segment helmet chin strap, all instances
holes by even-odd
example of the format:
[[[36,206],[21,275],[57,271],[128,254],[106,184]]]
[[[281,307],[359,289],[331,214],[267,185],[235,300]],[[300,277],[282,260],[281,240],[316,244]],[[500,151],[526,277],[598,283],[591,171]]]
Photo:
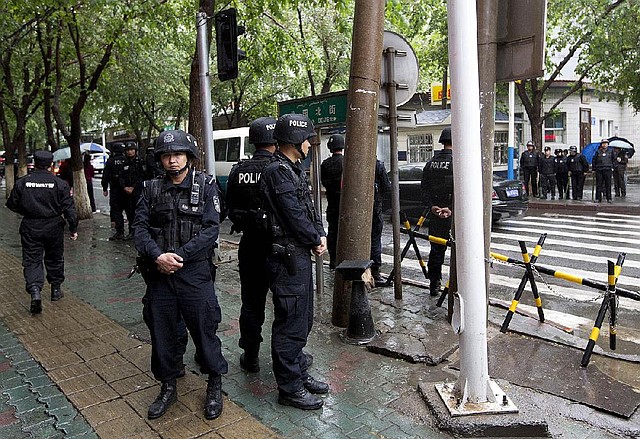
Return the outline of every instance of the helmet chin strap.
[[[173,177],[178,176],[183,173],[183,172],[189,168],[189,163],[187,163],[184,167],[179,170],[168,170],[166,171],[167,175],[171,176]]]
[[[299,145],[295,145],[296,150],[300,153],[301,157],[301,160],[305,160],[307,156],[308,155],[304,153],[302,149],[302,144],[297,144]]]

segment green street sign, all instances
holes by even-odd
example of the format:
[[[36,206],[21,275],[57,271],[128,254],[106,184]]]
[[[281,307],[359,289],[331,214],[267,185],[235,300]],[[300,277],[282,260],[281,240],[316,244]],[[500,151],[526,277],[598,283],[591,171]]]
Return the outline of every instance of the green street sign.
[[[286,101],[278,103],[278,110],[279,116],[286,114],[302,114],[310,118],[316,127],[322,127],[343,126],[346,124],[347,96],[347,90],[338,92],[324,94],[316,96]]]

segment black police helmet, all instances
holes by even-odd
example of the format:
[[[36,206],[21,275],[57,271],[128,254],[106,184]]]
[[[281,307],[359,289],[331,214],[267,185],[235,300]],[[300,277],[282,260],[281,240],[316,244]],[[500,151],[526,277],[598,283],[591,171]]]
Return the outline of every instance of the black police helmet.
[[[345,140],[343,135],[337,134],[333,134],[335,135],[331,135],[328,141],[327,146],[330,151],[341,150],[345,149]]]
[[[249,126],[249,143],[256,145],[266,145],[275,144],[275,141],[273,137],[273,133],[276,125],[276,119],[269,117],[261,117],[251,122]]]
[[[154,150],[155,159],[159,161],[162,154],[183,152],[192,157],[193,158],[197,158],[197,142],[194,136],[181,130],[168,130],[162,132],[155,141]]]
[[[447,128],[444,128],[439,138],[439,142],[440,144],[444,144],[445,142],[450,143],[452,142],[451,129],[450,127],[445,127]]]
[[[124,143],[120,142],[116,142],[111,145],[111,151],[115,154],[122,154],[124,151],[125,147]]]
[[[574,145],[569,147],[569,151],[576,152],[577,152],[577,146]]]
[[[138,148],[137,144],[138,143],[130,141],[132,142],[127,142],[124,147],[125,151],[129,149],[135,149],[137,152]]]
[[[48,151],[40,150],[35,152],[33,157],[34,159],[34,166],[38,168],[46,168],[50,166],[53,161],[53,154]]]
[[[530,147],[535,147],[535,145],[532,141],[528,141],[526,145],[527,147],[532,146]]]
[[[282,116],[277,120],[275,128],[273,132],[273,138],[281,143],[286,144],[301,145],[304,141],[316,136],[314,129],[313,123],[307,116],[296,114],[287,114]]]

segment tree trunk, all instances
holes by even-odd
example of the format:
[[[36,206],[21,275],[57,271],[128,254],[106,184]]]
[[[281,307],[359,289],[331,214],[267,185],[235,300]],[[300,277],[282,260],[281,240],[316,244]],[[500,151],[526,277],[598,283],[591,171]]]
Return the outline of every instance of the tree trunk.
[[[89,198],[87,184],[83,169],[77,170],[73,168],[73,180],[74,184],[73,193],[73,197],[77,215],[79,219],[87,219],[92,217],[92,211]]]
[[[189,81],[190,94],[189,103],[189,116],[188,114],[189,125],[188,132],[195,136],[200,145],[204,145],[203,136],[202,98],[200,94],[199,83],[199,70],[197,46],[192,60]],[[209,45],[211,49],[212,33],[212,25],[215,8],[215,1],[211,0],[199,0],[199,10],[205,13],[207,17],[212,17],[207,22],[207,38]],[[195,16],[192,18],[195,20]]]

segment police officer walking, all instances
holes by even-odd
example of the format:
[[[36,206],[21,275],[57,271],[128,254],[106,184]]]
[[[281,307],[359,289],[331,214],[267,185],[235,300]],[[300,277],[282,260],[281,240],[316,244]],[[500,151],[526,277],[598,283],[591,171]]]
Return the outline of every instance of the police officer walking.
[[[344,136],[339,134],[334,134],[328,140],[327,147],[331,151],[332,155],[323,161],[321,165],[321,182],[325,189],[327,201],[326,215],[328,226],[327,241],[327,245],[330,258],[330,268],[334,269],[336,265],[336,258],[340,203],[340,199],[342,183],[342,177],[345,141]]]
[[[428,219],[429,235],[449,239],[452,219],[453,192],[452,136],[450,127],[446,127],[442,132],[439,139],[444,148],[436,152],[431,160],[427,162],[423,170],[421,189],[425,200],[425,204],[429,209]],[[427,265],[430,284],[430,296],[438,296],[440,292],[442,275],[442,266],[445,259],[446,245],[430,242],[431,248]]]
[[[570,146],[569,151],[569,155],[567,159],[567,165],[571,175],[571,182],[572,200],[581,200],[583,195],[583,190],[585,178],[585,174],[589,169],[589,164],[586,158],[581,154],[577,153],[577,146]]]
[[[205,419],[216,419],[223,411],[223,402],[221,388],[221,375],[227,373],[228,365],[221,352],[221,343],[216,333],[222,315],[214,289],[214,267],[211,260],[219,230],[220,201],[214,178],[194,170],[193,161],[198,157],[195,137],[180,130],[169,130],[161,133],[156,142],[155,153],[166,171],[165,179],[146,180],[136,210],[134,229],[135,246],[139,253],[138,265],[147,283],[147,289],[143,302],[143,317],[150,331],[152,343],[151,372],[162,383],[160,393],[148,409],[148,419],[160,418],[177,398],[176,378],[181,375],[182,367],[179,363],[178,322],[181,313],[194,341],[203,373],[209,374],[204,410]]]
[[[274,321],[272,327],[272,356],[274,373],[279,391],[278,403],[306,410],[321,409],[323,401],[312,394],[328,393],[329,387],[326,383],[316,380],[307,373],[308,364],[303,352],[313,321],[313,287],[310,252],[320,257],[326,250],[326,238],[320,217],[313,206],[308,180],[300,162],[308,156],[310,145],[309,139],[315,136],[312,122],[304,115],[288,114],[278,119],[273,135],[278,143],[278,150],[274,156],[274,161],[264,169],[261,179],[261,193],[268,216],[272,239],[272,253],[268,259],[269,278],[274,304]]]
[[[563,153],[562,149],[556,149],[555,152],[556,179],[558,190],[558,199],[569,199],[568,186],[568,174],[567,157]]]
[[[370,259],[372,260],[371,271],[376,286],[383,286],[387,284],[380,274],[380,268],[382,264],[382,247],[381,240],[384,222],[383,215],[382,201],[385,194],[391,190],[391,184],[383,162],[376,158],[376,164],[374,186],[374,198],[372,222]]]
[[[20,228],[22,251],[22,261],[27,292],[31,295],[30,312],[36,314],[42,312],[41,295],[44,283],[43,258],[47,273],[46,277],[51,287],[51,301],[57,301],[63,297],[61,286],[64,280],[64,232],[65,222],[62,218],[62,214],[69,226],[71,240],[76,240],[78,223],[74,203],[70,193],[70,187],[65,181],[52,174],[49,169],[52,165],[53,155],[48,151],[37,151],[34,155],[34,172],[17,180],[6,203],[7,208],[23,216]]]
[[[125,207],[123,203],[124,199],[123,188],[121,185],[121,176],[123,171],[124,159],[124,143],[118,142],[111,145],[112,156],[107,161],[103,170],[103,174],[101,183],[103,188],[103,196],[109,197],[110,213],[111,222],[115,225],[116,232],[108,239],[113,240],[124,239],[124,224],[123,211]]]
[[[238,263],[240,276],[242,305],[239,320],[240,336],[239,345],[244,351],[240,358],[240,365],[243,370],[254,373],[260,370],[258,356],[260,345],[263,340],[261,333],[265,317],[266,298],[269,288],[269,275],[266,266],[266,261],[272,249],[267,227],[265,212],[262,208],[262,201],[260,197],[260,177],[265,167],[271,160],[276,148],[273,132],[275,128],[276,120],[270,117],[260,117],[249,124],[249,142],[255,146],[256,150],[251,159],[242,161],[233,166],[229,174],[225,199],[229,217],[233,223],[233,230],[242,232],[238,252]]]
[[[544,156],[539,158],[539,166],[541,193],[540,198],[547,199],[548,194],[551,193],[551,199],[555,200],[556,174],[556,164],[555,157],[551,156],[551,148],[547,146],[544,149]]]
[[[609,204],[612,202],[611,197],[611,183],[613,167],[613,151],[609,150],[609,141],[606,139],[602,139],[599,148],[594,155],[592,161],[593,168],[596,174],[596,202],[602,202],[603,194]]]
[[[533,194],[534,198],[538,196],[538,181],[537,181],[539,161],[539,156],[535,149],[535,144],[530,140],[527,144],[527,150],[522,153],[520,160],[520,168],[523,174],[523,178],[527,195]]]
[[[130,240],[133,238],[132,226],[134,221],[135,210],[145,176],[145,168],[143,160],[137,155],[137,146],[135,142],[128,142],[125,147],[125,155],[120,176],[119,186],[122,187],[121,200],[127,218],[129,233],[121,239]],[[124,219],[121,211],[117,221],[116,226],[116,234],[119,227],[124,232]]]

